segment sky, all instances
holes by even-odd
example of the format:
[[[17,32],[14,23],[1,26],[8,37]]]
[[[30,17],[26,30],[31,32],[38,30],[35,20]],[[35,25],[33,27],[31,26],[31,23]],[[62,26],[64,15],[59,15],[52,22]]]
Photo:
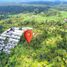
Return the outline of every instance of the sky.
[[[67,0],[0,0],[0,2],[25,2],[36,1],[67,1]]]

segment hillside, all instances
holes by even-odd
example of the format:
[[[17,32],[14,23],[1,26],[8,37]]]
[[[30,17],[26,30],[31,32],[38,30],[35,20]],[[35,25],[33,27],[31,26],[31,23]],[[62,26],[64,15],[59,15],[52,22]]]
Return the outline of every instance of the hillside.
[[[0,53],[0,67],[67,67],[67,47],[66,49],[67,45],[67,18],[66,20],[67,16],[67,12],[65,11],[58,11],[52,10],[47,13],[49,14],[41,13],[28,13],[22,14],[24,13],[16,14],[12,15],[12,14],[7,15],[3,20],[3,17],[0,21],[0,33],[1,33],[6,30],[12,27],[20,27],[18,28],[25,27],[33,27],[33,30],[32,30],[34,34],[32,41],[28,44],[25,39],[24,36],[22,36],[20,41],[17,46],[13,49],[11,49],[11,53],[10,55],[6,54],[3,52]]]

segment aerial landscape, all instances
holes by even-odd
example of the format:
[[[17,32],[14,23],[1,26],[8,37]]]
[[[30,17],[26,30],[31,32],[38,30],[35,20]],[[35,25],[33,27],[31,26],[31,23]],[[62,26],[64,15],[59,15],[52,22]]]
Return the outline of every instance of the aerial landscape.
[[[0,67],[67,67],[67,0],[0,0]],[[26,34],[30,32],[30,37]]]

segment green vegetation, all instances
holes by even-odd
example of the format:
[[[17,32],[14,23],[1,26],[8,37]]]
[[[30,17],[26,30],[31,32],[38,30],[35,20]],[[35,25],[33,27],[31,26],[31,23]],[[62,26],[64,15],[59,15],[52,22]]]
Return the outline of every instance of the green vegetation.
[[[62,11],[54,10],[51,9],[51,10],[47,12],[47,14],[43,12],[39,13],[38,12],[38,11],[33,12],[35,13],[25,13],[27,14],[22,13],[13,15],[9,14],[6,19],[3,20],[2,18],[0,21],[0,27],[1,33],[11,27],[19,27],[21,30],[21,27],[27,27],[25,26],[33,27],[33,34],[34,32],[33,38],[30,44],[28,44],[24,38],[24,37],[22,34],[21,40],[17,46],[13,49],[11,50],[11,54],[9,55],[5,54],[2,52],[0,52],[0,67],[67,67],[67,21],[63,19],[67,19],[67,13],[66,11]]]

